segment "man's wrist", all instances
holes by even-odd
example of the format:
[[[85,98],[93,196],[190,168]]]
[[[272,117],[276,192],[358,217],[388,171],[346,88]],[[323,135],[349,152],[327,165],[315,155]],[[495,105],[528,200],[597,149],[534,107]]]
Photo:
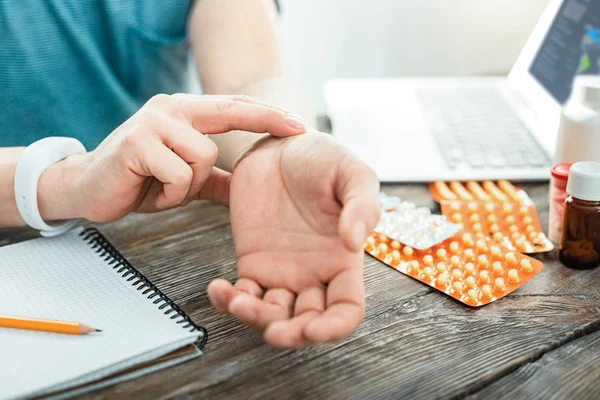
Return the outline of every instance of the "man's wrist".
[[[79,218],[83,216],[80,210],[79,193],[78,189],[80,160],[86,154],[73,154],[58,162],[50,166],[40,177],[38,184],[38,206],[41,217],[46,222]]]
[[[241,131],[232,131],[227,133],[218,135],[208,135],[215,143],[219,149],[219,154],[215,166],[229,172],[233,172],[234,168],[245,155],[254,145],[257,141],[261,141],[270,136],[269,134],[259,134]]]
[[[233,172],[238,165],[246,158],[250,155],[264,148],[272,146],[279,146],[283,150],[287,143],[307,135],[313,136],[314,134],[330,136],[309,128],[305,134],[280,138],[267,134],[260,138],[260,139],[248,144],[243,151],[238,154],[233,163],[231,171]]]
[[[233,172],[237,166],[241,163],[241,161],[254,152],[260,148],[274,141],[279,141],[283,139],[281,139],[267,134],[250,143],[241,151],[236,156],[232,164],[231,171]]]

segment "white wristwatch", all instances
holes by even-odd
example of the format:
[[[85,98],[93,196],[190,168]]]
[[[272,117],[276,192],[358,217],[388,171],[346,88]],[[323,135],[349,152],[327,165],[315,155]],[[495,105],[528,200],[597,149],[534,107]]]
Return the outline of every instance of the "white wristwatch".
[[[35,142],[26,148],[18,160],[15,173],[14,188],[16,202],[20,215],[27,225],[40,231],[40,235],[48,237],[58,235],[67,231],[77,224],[77,220],[72,220],[56,225],[49,225],[42,218],[39,212],[37,197],[39,178],[48,167],[72,154],[86,152],[85,148],[81,142],[74,138],[60,137],[48,137]]]

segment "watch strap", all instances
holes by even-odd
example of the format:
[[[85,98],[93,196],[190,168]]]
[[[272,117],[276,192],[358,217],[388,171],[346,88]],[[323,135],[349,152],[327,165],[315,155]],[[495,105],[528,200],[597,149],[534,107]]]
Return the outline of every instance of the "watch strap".
[[[47,224],[42,218],[39,212],[37,195],[38,191],[38,183],[41,175],[48,167],[72,154],[86,152],[85,148],[81,142],[74,138],[60,137],[48,137],[35,142],[26,148],[19,158],[15,171],[14,186],[15,199],[20,215],[27,225],[40,231],[41,236],[55,236],[64,232],[76,225],[77,220],[70,220],[54,225]],[[60,201],[63,199],[53,199],[53,201]]]

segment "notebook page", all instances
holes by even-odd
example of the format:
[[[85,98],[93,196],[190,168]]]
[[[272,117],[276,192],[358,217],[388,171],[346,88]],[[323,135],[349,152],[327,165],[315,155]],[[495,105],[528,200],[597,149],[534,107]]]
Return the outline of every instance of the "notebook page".
[[[36,393],[50,386],[59,386],[82,377],[95,379],[144,360],[154,358],[172,349],[173,343],[182,346],[197,339],[198,333],[183,328],[168,316],[155,304],[145,296],[104,261],[79,235],[79,229],[54,238],[42,238],[0,248],[0,314],[82,322],[104,332],[79,336],[0,328],[0,399]]]

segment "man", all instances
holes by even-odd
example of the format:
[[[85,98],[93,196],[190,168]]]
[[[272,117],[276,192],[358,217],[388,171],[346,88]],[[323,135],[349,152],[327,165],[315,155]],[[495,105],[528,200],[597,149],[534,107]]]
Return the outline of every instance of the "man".
[[[301,92],[284,77],[277,48],[275,4],[270,0],[130,0],[76,1],[0,0],[0,57],[0,122],[3,128],[0,145],[0,227],[24,225],[17,209],[13,188],[15,165],[24,147],[46,136],[72,136],[82,141],[91,152],[71,155],[48,168],[41,176],[37,189],[40,214],[47,221],[84,217],[92,221],[112,221],[132,212],[153,212],[184,205],[196,199],[210,199],[230,206],[232,227],[238,262],[238,279],[234,285],[219,278],[208,286],[208,295],[216,308],[264,332],[265,340],[277,347],[298,348],[312,343],[339,340],[358,325],[365,309],[362,276],[362,244],[378,219],[378,182],[372,171],[327,135],[305,129],[315,121]],[[186,74],[188,43],[193,52],[204,93],[213,96],[165,95],[187,91]],[[304,118],[297,117],[284,110],[292,110]]]

